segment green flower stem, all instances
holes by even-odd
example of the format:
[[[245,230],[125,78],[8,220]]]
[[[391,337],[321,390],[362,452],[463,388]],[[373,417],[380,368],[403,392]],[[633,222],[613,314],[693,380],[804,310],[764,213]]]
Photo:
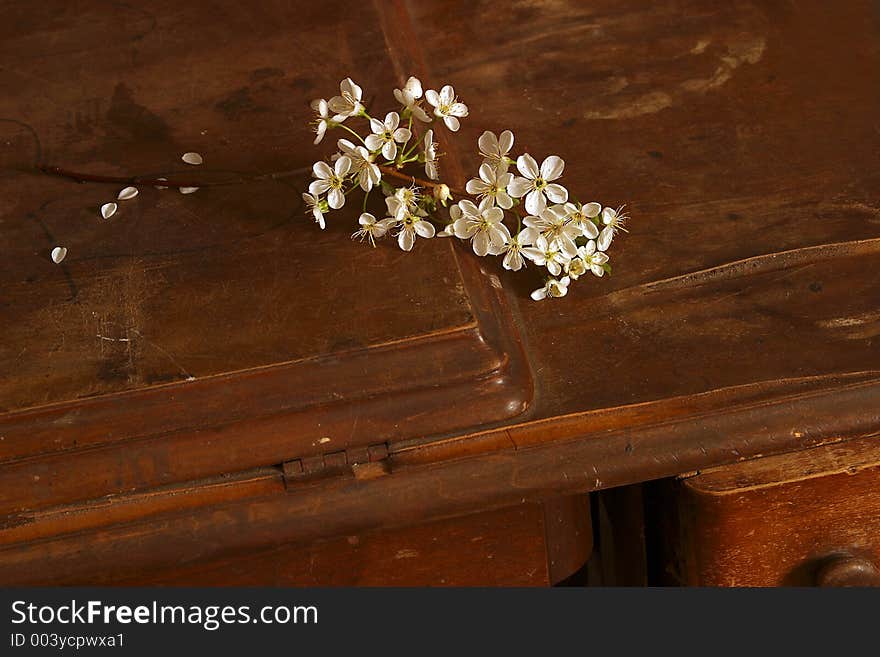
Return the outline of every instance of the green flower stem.
[[[366,146],[364,139],[356,132],[344,124],[338,123],[336,126],[344,129],[353,135],[365,146]]]

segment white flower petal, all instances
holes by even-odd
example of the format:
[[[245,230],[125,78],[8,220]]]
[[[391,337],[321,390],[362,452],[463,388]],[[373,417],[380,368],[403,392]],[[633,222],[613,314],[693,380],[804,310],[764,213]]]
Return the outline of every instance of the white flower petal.
[[[422,85],[419,79],[411,75],[408,79],[405,85],[404,89],[409,93],[416,99],[420,98],[422,95]]]
[[[568,191],[562,185],[556,184],[550,184],[545,187],[544,192],[550,201],[556,203],[564,203],[568,198]]]
[[[540,171],[536,161],[530,154],[526,153],[517,158],[517,167],[522,175],[528,178],[535,179],[539,177]]]
[[[490,131],[484,131],[478,139],[478,145],[480,152],[489,155],[494,155],[498,153],[499,147],[499,143],[498,139],[494,133]]]
[[[203,162],[203,157],[199,153],[193,152],[188,152],[181,156],[182,161],[188,164],[193,165],[201,165]]]
[[[467,239],[473,236],[475,228],[469,221],[463,218],[458,218],[452,224],[452,228],[455,236],[461,239]]]
[[[384,143],[384,141],[381,136],[374,134],[366,136],[365,140],[366,146],[370,151],[374,151],[380,149]]]
[[[104,219],[108,219],[116,213],[118,207],[116,203],[110,202],[111,203],[106,203],[101,206],[100,211],[101,215]]]
[[[614,232],[612,228],[608,227],[603,229],[597,240],[597,246],[600,251],[606,251],[611,244],[614,236]]]
[[[582,235],[590,239],[596,239],[599,235],[598,229],[592,221],[587,221],[582,224]]]
[[[505,269],[513,271],[519,271],[524,265],[523,259],[521,254],[515,250],[509,250],[504,257],[503,261],[503,265]]]
[[[432,223],[428,221],[419,221],[414,224],[414,229],[416,233],[420,236],[424,238],[431,238],[435,236],[435,229]]]
[[[460,102],[455,102],[449,110],[449,114],[456,117],[468,117],[468,109],[465,104]]]
[[[330,189],[330,181],[323,179],[319,179],[311,182],[309,186],[309,193],[316,196],[322,194]],[[183,189],[192,189],[190,188],[180,188]],[[190,193],[188,192],[182,192],[185,193]]]
[[[546,287],[542,287],[532,292],[530,296],[533,300],[538,301],[545,299],[547,295]]]
[[[526,211],[533,215],[540,215],[546,208],[546,201],[543,193],[534,189],[526,195],[525,204]]]
[[[117,200],[129,200],[133,198],[138,195],[138,189],[132,186],[128,186],[123,189],[119,192],[117,196]]]
[[[526,227],[519,232],[516,238],[518,243],[521,245],[529,245],[534,243],[537,238],[539,234],[537,230],[531,227]]]
[[[480,257],[487,255],[489,248],[490,241],[488,235],[484,232],[479,232],[474,236],[472,244],[474,253]]]
[[[420,121],[427,123],[432,120],[422,107],[415,105],[411,108],[414,117]]]
[[[181,194],[191,194],[198,190],[200,188],[198,187],[180,187],[179,190]]]
[[[437,92],[432,89],[430,89],[425,92],[425,97],[429,104],[437,108],[441,103],[440,98]]]
[[[399,233],[398,238],[398,243],[400,248],[405,251],[411,251],[413,247],[415,240],[414,232],[409,229],[404,229]]]
[[[509,153],[513,146],[514,142],[514,135],[509,129],[502,132],[497,141],[500,154],[503,155]]]
[[[344,206],[345,200],[345,196],[343,192],[339,189],[331,189],[328,194],[328,203],[331,209],[338,209]]]
[[[488,222],[492,224],[498,224],[503,221],[504,213],[502,209],[497,207],[487,208],[483,213],[483,218]]]
[[[386,114],[384,125],[389,132],[393,132],[398,126],[400,121],[399,113],[393,111]]]
[[[601,209],[601,205],[596,202],[589,202],[583,206],[582,211],[584,215],[590,218],[594,218],[599,215]]]
[[[565,164],[563,160],[557,156],[551,155],[544,160],[540,168],[541,176],[545,181],[551,181],[560,177],[563,172]]]
[[[370,128],[371,132],[375,134],[380,135],[385,132],[385,124],[374,117],[369,120]]]
[[[443,119],[444,123],[448,129],[454,132],[458,131],[460,127],[460,123],[458,119],[453,116],[444,116]]]
[[[538,248],[534,247],[529,247],[521,249],[522,254],[530,260],[534,262],[538,265],[543,265],[546,260],[545,254],[543,249]]]
[[[506,191],[500,190],[499,191],[496,196],[496,201],[498,204],[498,206],[504,209],[509,209],[513,207],[513,201]]]
[[[336,160],[334,167],[334,170],[337,177],[344,177],[348,173],[351,168],[352,163],[350,156],[345,155]]]
[[[399,143],[406,143],[410,139],[412,135],[410,130],[406,128],[399,128],[394,131],[392,135],[393,139]]]
[[[382,148],[382,155],[388,160],[394,160],[397,154],[397,146],[395,141],[391,140],[386,142]]]
[[[487,190],[487,186],[485,182],[481,180],[477,179],[471,179],[467,181],[465,189],[466,189],[467,193],[474,195],[479,195],[485,193]]]
[[[51,250],[51,258],[54,263],[58,264],[62,262],[68,253],[68,249],[64,247],[57,246]]]
[[[534,185],[532,180],[524,177],[517,177],[508,185],[507,190],[510,195],[515,198],[520,198],[525,195],[530,191],[534,189]]]
[[[450,85],[446,85],[441,88],[439,96],[441,103],[447,105],[453,102],[455,97],[454,92],[454,88]]]
[[[327,122],[322,120],[318,125],[316,129],[316,135],[315,139],[313,143],[318,144],[322,141],[325,135],[327,128]]]
[[[496,183],[496,173],[494,167],[486,163],[482,163],[479,169],[479,177],[487,183],[492,184]]]
[[[323,161],[318,161],[313,166],[313,174],[316,178],[321,179],[329,179],[333,175],[333,171],[327,163]]]

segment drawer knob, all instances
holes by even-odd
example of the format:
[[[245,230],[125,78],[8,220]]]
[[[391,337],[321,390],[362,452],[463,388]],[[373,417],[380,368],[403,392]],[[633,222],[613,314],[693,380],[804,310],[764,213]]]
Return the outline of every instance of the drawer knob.
[[[863,557],[848,555],[839,555],[828,560],[819,570],[817,574],[817,585],[825,587],[865,587],[880,586],[880,569],[871,561]]]

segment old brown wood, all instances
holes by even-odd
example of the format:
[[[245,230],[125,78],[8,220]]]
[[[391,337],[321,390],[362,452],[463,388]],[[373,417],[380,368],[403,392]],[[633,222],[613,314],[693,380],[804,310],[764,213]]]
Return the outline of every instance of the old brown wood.
[[[796,585],[801,586],[880,586],[880,502],[876,494],[880,477],[880,445],[876,439],[861,439],[706,470],[675,485],[669,499],[677,536],[669,532],[670,543],[677,544],[669,571],[677,574],[682,584],[710,586],[725,585],[748,586]]]
[[[0,28],[0,132],[6,145],[0,158],[0,507],[0,577],[5,581],[83,581],[99,562],[130,573],[271,546],[418,523],[646,480],[845,439],[873,440],[880,430],[880,184],[880,42],[871,4],[776,3],[683,1],[666,4],[600,1],[589,3],[517,3],[504,12],[474,3],[356,2],[331,15],[314,2],[249,7],[159,1],[110,12],[104,3],[17,5]],[[514,275],[440,238],[404,254],[389,242],[374,250],[349,240],[360,205],[331,216],[325,233],[306,219],[299,199],[312,162],[333,147],[311,145],[309,99],[332,94],[346,74],[359,81],[376,107],[392,109],[390,90],[414,72],[430,87],[450,82],[472,109],[455,141],[439,128],[444,170],[458,187],[477,169],[476,138],[483,129],[513,129],[519,149],[566,159],[565,182],[580,199],[627,205],[633,220],[612,249],[613,277],[579,282],[563,301],[535,305],[527,295],[539,282],[534,268]],[[249,184],[211,186],[189,195],[145,187],[109,221],[98,220],[97,207],[119,191],[114,185],[80,184],[38,171],[42,164],[113,176],[200,177],[205,183],[268,176]],[[201,169],[180,164],[179,155],[194,149],[206,157]],[[47,256],[57,243],[70,250],[60,267]]]

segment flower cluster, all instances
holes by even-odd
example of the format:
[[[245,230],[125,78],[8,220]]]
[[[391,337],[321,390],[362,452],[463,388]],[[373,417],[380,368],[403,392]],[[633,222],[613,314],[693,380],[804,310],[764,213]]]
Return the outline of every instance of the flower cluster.
[[[433,129],[423,125],[439,119],[449,131],[458,132],[461,119],[468,116],[468,107],[457,99],[452,85],[424,91],[418,78],[410,77],[403,88],[392,91],[401,108],[378,119],[370,115],[362,102],[363,90],[348,77],[340,83],[340,95],[314,101],[316,144],[321,142],[328,129],[344,128],[356,141],[345,138],[337,140],[338,151],[327,161],[315,162],[309,192],[302,195],[310,213],[323,230],[327,212],[344,207],[348,194],[360,187],[365,193],[358,229],[351,237],[372,243],[388,234],[395,236],[400,248],[410,252],[417,238],[454,237],[469,241],[476,256],[501,255],[504,269],[519,271],[529,262],[547,270],[546,283],[530,295],[536,300],[565,296],[572,281],[589,273],[600,277],[611,271],[607,252],[615,235],[624,228],[627,217],[622,208],[603,207],[597,202],[579,203],[560,182],[566,165],[560,157],[552,154],[540,163],[527,152],[513,159],[514,134],[508,129],[498,135],[487,130],[479,137],[478,146],[482,161],[477,176],[467,182],[465,190],[473,199],[464,198],[448,208],[449,219],[440,231],[435,227],[436,213],[452,199],[449,186],[439,181],[439,153]],[[380,219],[366,211],[367,195],[376,187],[385,195],[386,216]],[[427,182],[402,171],[409,166],[423,166]],[[362,135],[345,123],[350,119],[360,118],[369,132]],[[424,135],[416,134],[424,126]]]

